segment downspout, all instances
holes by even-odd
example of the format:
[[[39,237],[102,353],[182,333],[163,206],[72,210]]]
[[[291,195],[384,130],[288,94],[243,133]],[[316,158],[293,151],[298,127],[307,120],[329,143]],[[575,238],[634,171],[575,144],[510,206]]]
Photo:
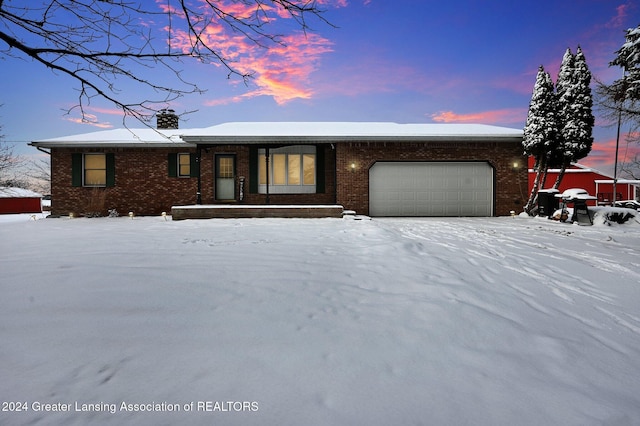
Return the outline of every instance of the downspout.
[[[44,148],[37,146],[36,145],[36,149],[48,155],[51,155],[51,152],[50,151],[46,151]]]
[[[201,169],[200,165],[201,163],[201,159],[202,149],[200,145],[197,145],[196,150],[196,157],[195,161],[197,165],[198,170],[197,183],[196,204],[201,206],[202,202],[202,198],[201,194],[202,188],[201,173]]]

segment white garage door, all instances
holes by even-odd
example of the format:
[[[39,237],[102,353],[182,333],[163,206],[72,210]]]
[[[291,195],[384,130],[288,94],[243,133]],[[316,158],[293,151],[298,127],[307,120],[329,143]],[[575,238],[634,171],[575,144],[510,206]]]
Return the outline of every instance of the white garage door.
[[[493,169],[487,162],[377,162],[369,171],[370,216],[492,216],[494,200],[493,189]]]

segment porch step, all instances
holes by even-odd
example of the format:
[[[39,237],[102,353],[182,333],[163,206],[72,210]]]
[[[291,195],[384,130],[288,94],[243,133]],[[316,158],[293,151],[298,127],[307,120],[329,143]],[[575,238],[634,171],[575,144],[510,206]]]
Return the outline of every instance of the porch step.
[[[225,218],[324,218],[331,217],[338,218],[342,217],[344,209],[342,205],[189,205],[185,206],[173,206],[171,212],[173,220],[196,219]]]

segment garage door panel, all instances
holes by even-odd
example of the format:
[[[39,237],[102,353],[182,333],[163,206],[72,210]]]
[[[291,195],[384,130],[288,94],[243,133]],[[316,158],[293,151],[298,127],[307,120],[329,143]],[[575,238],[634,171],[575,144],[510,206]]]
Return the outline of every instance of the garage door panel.
[[[370,169],[370,215],[375,216],[492,216],[494,196],[493,189],[493,170],[489,164],[480,162],[378,162]]]

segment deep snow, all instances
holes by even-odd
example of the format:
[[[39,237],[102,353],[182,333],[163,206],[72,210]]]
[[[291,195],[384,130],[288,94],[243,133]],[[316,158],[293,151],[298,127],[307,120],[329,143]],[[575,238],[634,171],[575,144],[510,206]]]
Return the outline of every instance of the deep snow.
[[[631,425],[640,422],[640,224],[584,227],[531,218],[381,219],[268,219],[165,221],[162,217],[36,220],[27,216],[0,223],[0,400],[7,409],[26,402],[27,412],[0,412],[0,425],[134,424],[304,425]],[[180,412],[133,412],[122,410],[121,404],[179,404]],[[71,412],[33,411],[46,402],[53,408],[71,407]],[[75,412],[76,404],[101,408],[96,412]],[[185,411],[191,402],[205,409],[230,411]]]

